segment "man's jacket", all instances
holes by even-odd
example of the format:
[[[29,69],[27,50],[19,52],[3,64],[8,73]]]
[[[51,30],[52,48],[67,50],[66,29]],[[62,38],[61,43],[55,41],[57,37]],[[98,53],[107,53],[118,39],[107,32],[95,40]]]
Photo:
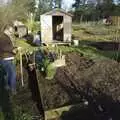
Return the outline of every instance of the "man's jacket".
[[[11,40],[9,36],[4,33],[1,35],[0,33],[0,59],[8,58],[9,57],[13,57],[14,55],[13,51],[14,47]]]

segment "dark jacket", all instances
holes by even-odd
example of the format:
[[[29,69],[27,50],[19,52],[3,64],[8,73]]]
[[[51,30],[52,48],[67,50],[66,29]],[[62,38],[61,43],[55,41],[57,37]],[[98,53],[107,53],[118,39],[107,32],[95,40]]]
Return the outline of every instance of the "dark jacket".
[[[9,36],[4,33],[4,34],[1,35],[0,33],[0,59],[6,58],[9,57],[13,57],[14,55],[13,51],[14,47],[11,40]]]

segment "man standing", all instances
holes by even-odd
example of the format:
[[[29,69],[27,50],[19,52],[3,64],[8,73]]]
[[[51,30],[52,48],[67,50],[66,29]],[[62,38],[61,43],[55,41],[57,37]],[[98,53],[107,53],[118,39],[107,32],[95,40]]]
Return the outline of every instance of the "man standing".
[[[10,38],[7,34],[3,33],[1,34],[0,35],[0,63],[3,67],[6,73],[7,77],[7,83],[5,87],[7,89],[11,89],[9,90],[13,93],[15,93],[16,89],[16,75],[15,64],[13,62],[15,53],[14,52],[14,48],[12,42]]]

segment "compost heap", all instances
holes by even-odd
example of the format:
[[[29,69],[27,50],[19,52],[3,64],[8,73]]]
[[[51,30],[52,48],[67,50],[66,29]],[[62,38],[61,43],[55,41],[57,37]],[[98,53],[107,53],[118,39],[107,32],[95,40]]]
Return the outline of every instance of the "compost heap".
[[[59,107],[72,104],[80,103],[81,107],[76,108],[72,108],[69,112],[65,112],[61,117],[62,120],[81,120],[79,119],[86,120],[119,120],[120,118],[120,103],[119,105],[120,97],[120,91],[119,93],[120,85],[120,64],[115,61],[111,60],[107,60],[97,61],[95,62],[82,56],[77,53],[70,53],[66,55],[66,63],[67,63],[66,67],[62,67],[57,69],[56,74],[53,80],[49,81],[43,79],[41,83],[41,91],[45,109],[50,109]]]

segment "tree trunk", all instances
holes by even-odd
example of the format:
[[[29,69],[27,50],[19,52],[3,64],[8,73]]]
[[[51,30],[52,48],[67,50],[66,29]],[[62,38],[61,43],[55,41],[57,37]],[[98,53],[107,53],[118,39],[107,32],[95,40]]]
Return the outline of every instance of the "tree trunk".
[[[80,18],[80,24],[83,20],[83,13]]]

